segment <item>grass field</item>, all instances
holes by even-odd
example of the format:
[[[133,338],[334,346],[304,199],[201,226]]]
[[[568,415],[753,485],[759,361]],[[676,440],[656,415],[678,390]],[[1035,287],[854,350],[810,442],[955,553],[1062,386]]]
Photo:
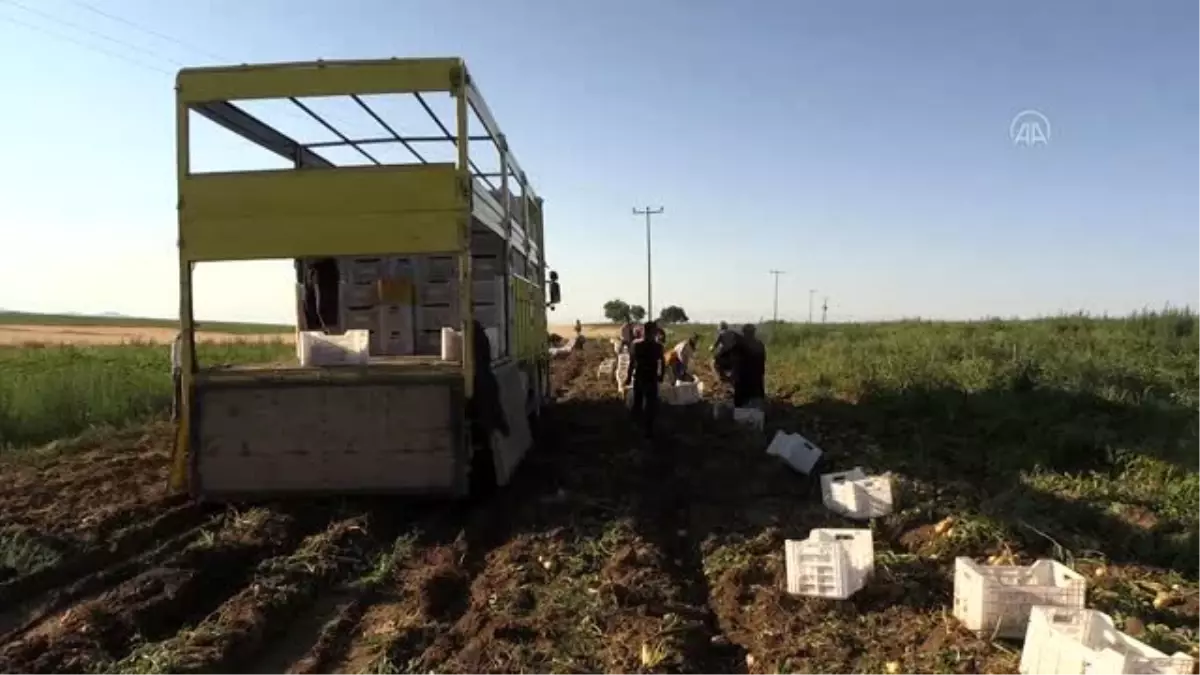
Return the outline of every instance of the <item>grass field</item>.
[[[610,383],[594,377],[604,344],[554,363],[559,402],[547,413],[545,451],[533,453],[513,486],[485,507],[400,508],[361,503],[271,504],[230,510],[199,506],[162,494],[170,427],[159,421],[171,397],[165,346],[0,348],[0,476],[0,643],[0,670],[326,672],[535,671],[717,672],[1014,672],[1021,644],[971,635],[948,617],[954,556],[1026,562],[1043,555],[1065,561],[1089,577],[1089,605],[1112,615],[1120,628],[1169,653],[1197,653],[1200,479],[1197,475],[1200,321],[1187,311],[1109,320],[1069,317],[1038,321],[763,327],[769,355],[767,430],[799,431],[824,449],[827,470],[892,471],[898,501],[895,514],[873,521],[877,574],[868,587],[845,602],[790,597],[781,591],[783,539],[804,537],[811,527],[856,526],[824,510],[815,481],[790,472],[762,452],[768,439],[714,420],[701,409],[666,409],[662,438],[652,450],[640,444]],[[280,344],[203,344],[203,360],[230,362],[281,358],[293,348]],[[83,433],[70,452],[50,455],[26,449]]]

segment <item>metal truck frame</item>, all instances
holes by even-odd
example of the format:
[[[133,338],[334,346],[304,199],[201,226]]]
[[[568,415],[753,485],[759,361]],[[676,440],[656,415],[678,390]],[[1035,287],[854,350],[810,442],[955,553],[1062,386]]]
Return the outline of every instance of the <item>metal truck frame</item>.
[[[460,58],[423,58],[368,61],[329,61],[182,69],[177,77],[178,234],[182,373],[180,415],[170,481],[172,489],[215,500],[321,493],[467,495],[474,477],[494,471],[494,483],[506,484],[533,440],[525,420],[537,417],[549,389],[542,206]],[[304,368],[297,364],[245,367],[199,368],[195,352],[192,274],[196,262],[278,259],[308,260],[341,256],[453,255],[457,277],[457,325],[464,344],[459,362],[417,357],[373,359],[367,364]],[[490,364],[474,362],[472,246],[480,236],[499,237],[501,274],[506,280],[502,329],[505,352]],[[294,163],[293,169],[202,173],[191,172],[189,116],[193,112]],[[237,106],[239,100],[285,99],[337,136],[339,141],[301,144]],[[495,371],[512,434],[507,438],[475,432],[464,411],[474,392],[475,369],[490,367]],[[387,123],[362,97],[380,94],[413,95],[438,124],[443,136],[403,136]],[[348,96],[378,123],[381,136],[354,139],[314,112],[302,98]],[[492,141],[500,156],[500,173],[480,172],[468,151],[471,141]],[[429,92],[450,93],[455,103],[454,130],[447,128],[421,96]],[[400,143],[418,163],[384,165],[367,149],[377,143]],[[335,166],[319,149],[336,146],[352,148],[373,163],[368,166]],[[456,144],[456,162],[428,163],[415,146],[438,141]],[[481,121],[485,136],[469,136],[469,115]]]

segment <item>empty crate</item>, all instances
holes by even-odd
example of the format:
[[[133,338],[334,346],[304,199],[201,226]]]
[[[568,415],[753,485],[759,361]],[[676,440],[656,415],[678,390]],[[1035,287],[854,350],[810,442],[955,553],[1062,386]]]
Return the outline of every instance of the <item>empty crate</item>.
[[[823,453],[819,448],[799,434],[778,431],[767,448],[767,453],[779,457],[788,463],[792,468],[801,473],[809,474]],[[735,409],[735,420],[738,411]]]
[[[1031,608],[1040,605],[1082,610],[1085,602],[1086,582],[1084,577],[1062,564],[1048,559],[1039,560],[1029,566],[983,566],[966,557],[957,557],[955,563],[954,594],[954,615],[967,629],[1001,637],[1018,638],[1025,634]]]
[[[867,476],[858,466],[849,471],[824,474],[821,477],[822,499],[825,506],[836,513],[855,519],[866,519],[885,516],[893,511],[893,500],[890,476]]]
[[[1111,618],[1100,611],[1044,606],[1036,606],[1031,609],[1018,671],[1024,675],[1070,675],[1090,673],[1132,674],[1136,673],[1191,674],[1195,667],[1195,661],[1182,652],[1169,656],[1117,630]]]
[[[868,529],[813,529],[806,540],[785,540],[785,556],[787,583],[788,594],[840,599],[845,599],[863,587],[874,569],[874,553],[872,532]]]

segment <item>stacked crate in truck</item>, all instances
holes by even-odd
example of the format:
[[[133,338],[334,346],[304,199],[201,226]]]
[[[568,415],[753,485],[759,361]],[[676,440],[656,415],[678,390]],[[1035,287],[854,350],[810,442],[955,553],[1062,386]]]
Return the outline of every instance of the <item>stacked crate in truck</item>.
[[[379,356],[440,355],[442,328],[459,328],[459,291],[457,258],[450,255],[423,255],[339,259],[343,293],[342,299],[343,329],[366,329],[370,331],[370,354]],[[492,349],[505,354],[505,339],[503,301],[507,285],[501,275],[498,254],[479,252],[472,255],[474,314],[498,343]]]

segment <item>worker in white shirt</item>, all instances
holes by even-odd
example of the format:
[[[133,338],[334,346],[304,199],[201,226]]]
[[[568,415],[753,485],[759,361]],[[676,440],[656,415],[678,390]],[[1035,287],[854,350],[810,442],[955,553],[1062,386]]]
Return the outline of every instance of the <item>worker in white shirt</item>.
[[[173,387],[172,406],[172,421],[178,421],[181,398],[182,347],[183,333],[181,330],[177,335],[171,346],[170,355]]]
[[[699,337],[694,335],[680,342],[668,353],[666,360],[676,383],[683,381],[690,381],[689,369],[696,346]]]

